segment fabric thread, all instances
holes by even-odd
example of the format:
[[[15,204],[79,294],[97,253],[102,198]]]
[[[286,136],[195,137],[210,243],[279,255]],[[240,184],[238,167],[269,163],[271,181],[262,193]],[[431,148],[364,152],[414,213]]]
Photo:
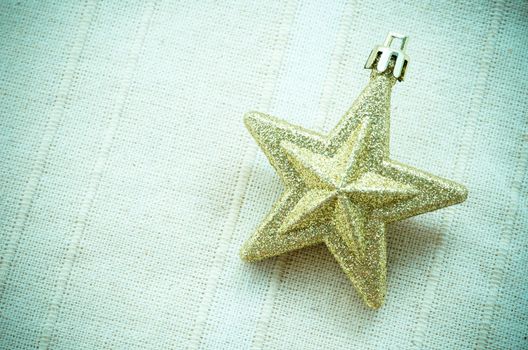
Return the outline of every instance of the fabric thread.
[[[71,240],[65,256],[63,266],[57,279],[56,286],[49,309],[47,319],[43,327],[39,342],[39,348],[44,349],[48,349],[52,343],[52,334],[66,285],[77,254],[79,249],[79,244],[85,228],[87,219],[93,204],[93,200],[103,173],[105,169],[107,160],[114,138],[114,134],[122,114],[123,107],[126,102],[128,93],[138,58],[142,48],[154,7],[154,2],[152,1],[146,4],[145,13],[142,21],[141,26],[138,30],[137,39],[131,51],[126,69],[126,73],[121,83],[119,92],[115,99],[115,110],[109,118],[107,129],[102,141],[99,155],[95,162],[90,183],[85,196],[80,206],[78,216],[72,231]]]
[[[81,21],[63,76],[62,80],[56,95],[56,99],[52,110],[38,151],[35,157],[34,164],[28,181],[20,200],[20,205],[17,212],[15,224],[11,228],[11,232],[8,236],[8,243],[4,252],[0,267],[0,298],[5,288],[6,279],[10,269],[11,262],[16,254],[20,237],[23,234],[26,221],[30,211],[33,198],[35,195],[41,178],[45,170],[47,156],[55,135],[56,130],[61,120],[64,116],[64,107],[68,98],[68,93],[78,61],[83,49],[83,45],[87,35],[92,14],[95,7],[95,1],[87,1],[84,11],[84,16]]]
[[[236,188],[233,195],[233,203],[228,215],[222,237],[220,237],[218,245],[215,252],[215,259],[209,275],[208,282],[196,320],[193,333],[192,332],[189,347],[191,349],[199,349],[201,338],[208,315],[210,306],[221,271],[224,265],[224,261],[228,258],[227,253],[233,232],[236,226],[240,210],[244,200],[248,182],[253,173],[253,169],[250,165],[256,156],[257,147],[248,147],[245,153],[239,173],[240,173]],[[273,60],[270,64],[270,70],[262,92],[262,108],[266,108],[271,102],[273,98],[274,88],[274,82],[276,78],[278,70],[282,61],[282,51],[277,50]],[[279,26],[274,44],[280,49],[287,44],[288,31],[291,20],[295,13],[296,1],[289,1],[284,7],[283,19]]]

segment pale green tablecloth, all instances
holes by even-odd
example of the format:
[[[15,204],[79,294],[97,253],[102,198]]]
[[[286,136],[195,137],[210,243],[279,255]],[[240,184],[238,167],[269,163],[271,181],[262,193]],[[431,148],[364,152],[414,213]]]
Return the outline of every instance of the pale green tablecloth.
[[[0,5],[0,188],[1,264],[0,273],[0,348],[116,349],[519,349],[528,347],[527,201],[528,125],[528,3],[524,1],[415,1],[380,2],[358,1],[177,1],[50,1],[3,1]],[[237,251],[282,190],[277,177],[242,125],[242,115],[249,110],[268,112],[309,128],[329,130],[369,80],[363,64],[373,46],[382,42],[388,30],[410,34],[410,64],[405,81],[394,88],[392,123],[392,158],[468,185],[470,196],[467,203],[392,225],[389,230],[389,292],[386,304],[379,312],[366,309],[328,251],[319,246],[253,265],[241,263]]]

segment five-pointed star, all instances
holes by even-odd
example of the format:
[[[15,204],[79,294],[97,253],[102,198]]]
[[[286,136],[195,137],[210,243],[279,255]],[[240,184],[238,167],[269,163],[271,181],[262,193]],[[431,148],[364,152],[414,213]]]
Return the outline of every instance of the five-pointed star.
[[[259,260],[311,245],[324,242],[335,257],[363,299],[370,307],[379,308],[383,302],[386,291],[386,251],[385,232],[387,223],[464,201],[467,195],[466,189],[462,186],[389,159],[389,104],[391,83],[381,79],[373,79],[341,121],[327,136],[295,126],[267,115],[255,112],[247,114],[245,118],[246,125],[278,173],[285,187],[284,191],[260,226],[242,248],[241,253],[242,258],[249,261]]]

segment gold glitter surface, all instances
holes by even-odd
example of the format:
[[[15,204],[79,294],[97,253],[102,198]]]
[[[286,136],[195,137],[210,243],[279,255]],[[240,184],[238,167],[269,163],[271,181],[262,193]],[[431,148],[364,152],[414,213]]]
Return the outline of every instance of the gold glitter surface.
[[[325,243],[368,306],[379,309],[386,295],[386,224],[464,201],[468,191],[461,185],[389,159],[389,148],[390,94],[396,79],[389,72],[379,73],[373,70],[370,82],[338,124],[329,134],[323,135],[261,113],[253,112],[245,116],[246,126],[264,152],[282,180],[285,190],[262,223],[241,249],[241,257],[248,261],[260,260],[314,244]]]

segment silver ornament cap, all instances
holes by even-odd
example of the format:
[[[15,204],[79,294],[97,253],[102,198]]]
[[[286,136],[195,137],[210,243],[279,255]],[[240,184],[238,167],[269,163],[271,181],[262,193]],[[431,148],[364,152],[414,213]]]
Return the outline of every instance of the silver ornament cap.
[[[397,33],[391,32],[387,36],[383,45],[376,46],[371,52],[365,65],[365,69],[375,69],[379,72],[382,73],[388,70],[392,70],[392,75],[400,81],[404,79],[405,72],[409,61],[409,58],[405,52],[408,41],[408,36],[402,35]],[[394,39],[398,39],[395,47],[392,47]]]

